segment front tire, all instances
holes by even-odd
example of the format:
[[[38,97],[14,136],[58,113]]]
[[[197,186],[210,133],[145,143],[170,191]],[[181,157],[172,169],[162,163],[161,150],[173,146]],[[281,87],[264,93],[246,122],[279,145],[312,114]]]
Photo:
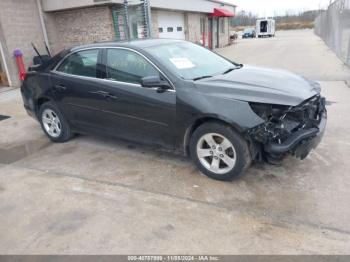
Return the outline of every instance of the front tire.
[[[191,137],[190,144],[190,152],[193,160],[202,173],[213,179],[225,181],[229,181],[242,175],[246,168],[248,168],[251,162],[251,156],[248,145],[244,138],[230,127],[226,125],[214,122],[210,122],[204,124],[197,128]]]
[[[38,118],[42,128],[45,133],[51,141],[60,143],[68,141],[72,137],[72,133],[69,125],[66,119],[63,114],[54,103],[50,102],[46,102],[39,108]]]

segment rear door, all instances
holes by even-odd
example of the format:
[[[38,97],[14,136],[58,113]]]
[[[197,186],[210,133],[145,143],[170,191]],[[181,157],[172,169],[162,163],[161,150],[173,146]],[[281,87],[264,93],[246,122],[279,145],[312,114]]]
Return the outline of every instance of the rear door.
[[[89,49],[73,53],[66,57],[51,74],[52,87],[57,102],[73,126],[82,130],[91,128],[93,129],[104,124],[101,121],[104,113],[103,108],[106,101],[104,96],[97,94],[103,91],[101,87],[101,62],[102,49]]]

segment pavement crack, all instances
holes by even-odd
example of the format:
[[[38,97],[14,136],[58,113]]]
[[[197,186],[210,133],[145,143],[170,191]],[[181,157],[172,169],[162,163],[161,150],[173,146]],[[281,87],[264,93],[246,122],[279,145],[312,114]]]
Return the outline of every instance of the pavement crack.
[[[345,80],[344,82],[347,87],[350,88],[350,81],[349,80]]]

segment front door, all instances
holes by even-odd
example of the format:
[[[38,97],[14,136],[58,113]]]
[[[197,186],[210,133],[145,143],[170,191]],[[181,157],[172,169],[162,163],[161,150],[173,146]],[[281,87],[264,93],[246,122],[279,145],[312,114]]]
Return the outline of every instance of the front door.
[[[164,77],[144,56],[129,49],[117,48],[105,49],[104,62],[106,65],[106,80],[101,83],[103,90],[108,92],[103,109],[109,121],[105,121],[105,126],[111,129],[117,135],[123,137],[130,138],[144,142],[147,141],[153,143],[173,146],[174,142],[174,127],[176,108],[176,95],[175,90],[168,90],[164,92],[158,92],[158,88],[145,88],[141,86],[141,79],[146,76],[157,76]]]

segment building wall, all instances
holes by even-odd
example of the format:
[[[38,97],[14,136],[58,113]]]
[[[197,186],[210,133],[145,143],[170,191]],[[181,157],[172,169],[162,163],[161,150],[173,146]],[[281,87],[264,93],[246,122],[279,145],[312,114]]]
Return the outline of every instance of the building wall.
[[[196,13],[188,12],[189,13],[185,13],[186,33],[186,40],[196,43],[198,43],[202,44],[202,38],[203,38],[200,27],[200,20],[201,18],[205,18],[205,39],[206,47],[208,44],[208,18],[207,14]],[[229,43],[229,20],[227,17],[220,18],[220,20],[222,20],[224,24],[224,32],[221,31],[221,27],[219,25],[219,47],[223,47],[228,45]]]
[[[12,86],[19,87],[20,83],[18,76],[18,72],[15,60],[13,56],[13,52],[17,47],[23,52],[25,65],[27,68],[32,62],[33,56],[36,55],[30,43],[33,42],[41,53],[45,53],[44,40],[39,16],[39,12],[36,4],[36,0],[0,0],[0,40],[2,44],[6,61],[9,71]]]
[[[199,13],[186,12],[185,15],[185,19],[186,31],[185,29],[186,40],[196,43],[200,43],[201,40],[200,23],[201,14]]]
[[[204,21],[204,40],[203,37],[203,32],[200,32],[200,35],[202,40],[201,44],[203,45],[203,39],[204,41],[204,45],[207,47],[209,47],[209,22],[208,15],[206,14],[201,14],[201,19],[205,20]]]
[[[152,32],[152,36],[153,38],[157,38],[159,37],[158,26],[158,10],[154,9],[151,9],[151,14],[152,24],[151,28]]]
[[[165,9],[170,10],[182,10],[182,12],[193,12],[210,13],[215,8],[224,8],[229,10],[233,12],[235,11],[235,6],[225,1],[218,2],[209,0],[151,0],[150,2],[151,8]],[[121,4],[125,1],[121,0],[103,0],[99,1],[89,0],[42,0],[43,10],[48,12],[55,11],[61,11],[66,9],[81,8],[109,2],[110,3],[114,3]]]
[[[234,5],[222,2],[217,2],[209,0],[151,0],[150,3],[152,8],[166,9],[171,10],[180,10],[183,12],[193,12],[206,13],[210,13],[212,12],[214,8],[223,8],[233,12],[235,11],[235,7]],[[54,1],[52,0],[43,0],[46,1]],[[63,1],[61,0],[53,0],[56,1]]]
[[[63,49],[78,45],[104,41],[110,41],[115,39],[115,34],[112,15],[110,7],[106,6],[95,6],[97,7],[92,7],[56,12],[46,13],[45,17],[50,45],[54,53],[55,53]]]
[[[110,2],[122,4],[124,0],[102,0],[98,1],[94,0],[41,0],[43,9],[45,12],[58,11],[88,7],[94,6],[97,5],[101,5],[107,2]]]
[[[223,20],[224,26],[224,33],[221,32],[221,29],[219,25],[219,47],[223,47],[228,45],[229,43],[229,21],[227,17],[222,17],[224,18],[220,18],[220,20]]]
[[[61,36],[59,35],[57,26],[55,18],[56,17],[54,13],[44,13],[43,15],[49,43],[50,48],[51,52],[53,55],[63,49],[63,42],[65,41],[61,41]]]

